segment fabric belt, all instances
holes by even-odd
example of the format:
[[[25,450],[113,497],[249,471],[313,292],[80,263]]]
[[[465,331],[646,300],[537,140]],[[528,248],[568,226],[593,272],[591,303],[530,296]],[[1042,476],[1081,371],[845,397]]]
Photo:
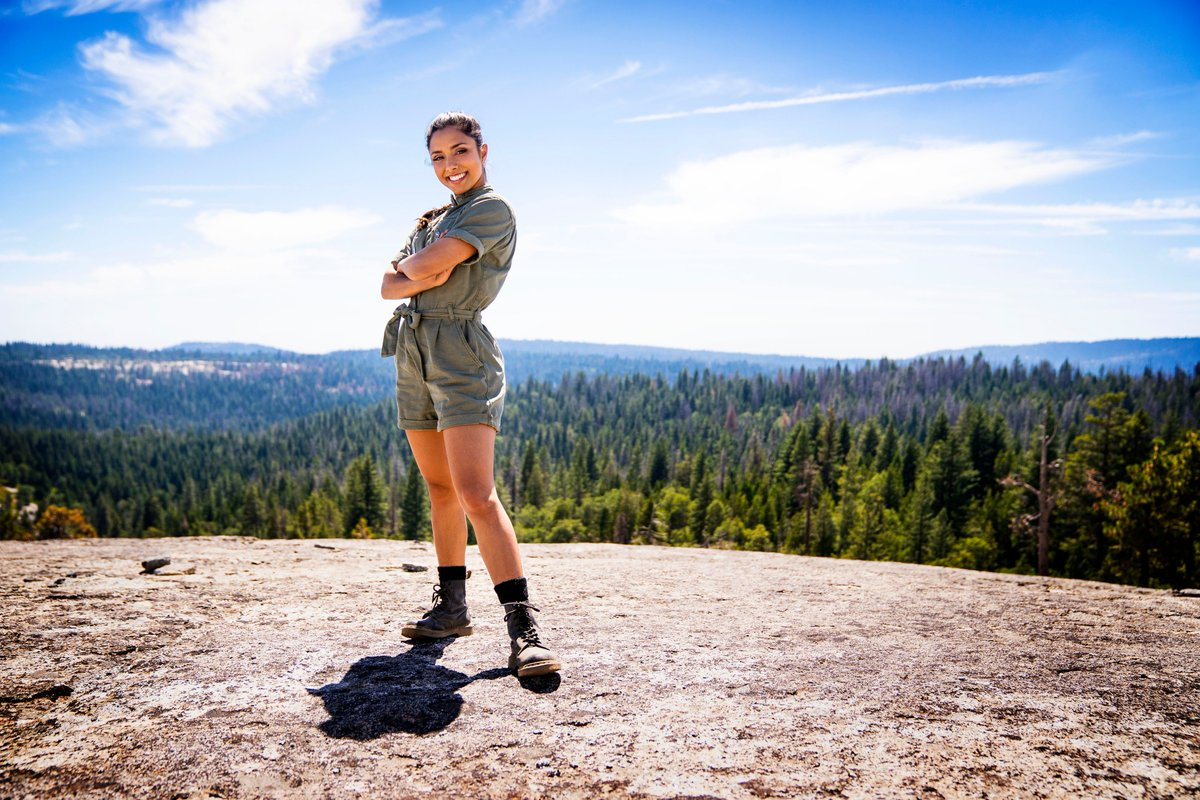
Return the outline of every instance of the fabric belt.
[[[381,349],[381,357],[395,356],[397,352],[401,320],[406,321],[411,329],[416,329],[420,324],[422,319],[457,320],[480,320],[480,312],[447,307],[423,309],[411,309],[406,302],[397,307],[385,327],[383,342]]]

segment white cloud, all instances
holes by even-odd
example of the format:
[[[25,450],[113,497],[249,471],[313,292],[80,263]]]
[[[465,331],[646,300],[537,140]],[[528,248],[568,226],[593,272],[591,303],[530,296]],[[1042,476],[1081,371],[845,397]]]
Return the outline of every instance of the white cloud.
[[[1142,130],[1131,133],[1108,136],[1096,138],[1093,142],[1096,146],[1105,147],[1119,147],[1144,141],[1162,138],[1164,134],[1146,130]]]
[[[194,201],[186,198],[151,198],[147,200],[148,205],[172,208],[189,208],[194,205]]]
[[[26,284],[7,284],[0,294],[0,314],[7,338],[54,342],[61,339],[61,308],[72,307],[71,334],[98,345],[164,346],[187,340],[234,339],[311,352],[376,346],[393,305],[379,300],[378,285],[383,268],[354,253],[296,250],[263,253],[219,252],[146,262],[114,262],[38,278]]]
[[[515,18],[517,26],[523,27],[539,21],[552,14],[565,5],[566,0],[523,0]]]
[[[362,211],[332,207],[321,207],[288,212],[245,212],[234,210],[211,211],[198,214],[192,225],[210,243],[229,250],[256,252],[296,248],[330,241],[348,232],[374,225],[381,221],[376,215]]]
[[[1084,233],[1105,233],[1104,223],[1150,223],[1200,219],[1200,205],[1193,199],[1183,198],[1161,199],[1137,200],[1124,204],[1102,203],[1054,204],[1001,204],[965,203],[958,206],[960,210],[981,213],[993,221],[1005,221],[1009,223],[1032,224]]]
[[[1018,187],[1053,181],[1102,169],[1112,163],[1111,159],[1060,149],[1048,149],[1024,141],[973,142],[929,142],[911,146],[888,146],[864,143],[819,147],[795,145],[741,151],[712,159],[682,164],[666,178],[666,200],[629,206],[616,212],[619,218],[652,226],[666,224],[700,227],[753,219],[786,218],[829,219],[935,208]]]
[[[76,113],[63,104],[59,105],[43,115],[28,127],[39,133],[54,147],[67,147],[79,144],[87,140],[90,134],[99,129],[90,121],[81,122]]]
[[[1176,248],[1171,250],[1171,255],[1177,258],[1189,261],[1195,261],[1200,262],[1200,247],[1189,247],[1187,248]]]
[[[158,140],[198,147],[213,144],[238,118],[267,112],[280,102],[312,100],[314,81],[330,67],[336,55],[348,48],[423,32],[439,24],[428,15],[415,21],[391,20],[371,25],[378,0],[324,0],[318,3],[296,3],[289,0],[212,0],[187,7],[175,18],[149,17],[146,38],[153,49],[144,48],[124,35],[112,32],[80,47],[83,66],[113,82],[112,96],[127,110],[133,123],[147,126]]]
[[[718,74],[694,78],[674,87],[672,91],[672,95],[705,96],[717,95],[736,96],[744,96],[754,94],[777,94],[793,91],[785,87],[772,87],[750,79],[726,74]]]
[[[593,89],[597,89],[612,83],[629,78],[636,74],[643,68],[640,62],[632,60],[627,60],[622,65],[612,72],[600,78],[592,80],[588,83],[588,88]]]
[[[14,125],[5,123],[0,123],[0,135],[13,134],[19,132],[20,128]]]
[[[983,76],[939,82],[912,84],[842,92],[825,92],[817,91],[797,97],[772,100],[750,101],[728,105],[703,107],[686,111],[664,112],[637,116],[620,120],[624,122],[643,122],[667,120],[691,116],[732,113],[868,99],[887,96],[925,94],[942,91],[984,88],[1001,88],[1045,83],[1053,77],[1054,73],[1039,72],[1016,75],[994,76]]]
[[[0,252],[0,264],[9,263],[27,264],[38,263],[54,263],[66,261],[75,258],[74,254],[68,251],[63,251],[47,253],[33,253],[11,251],[7,252]]]
[[[162,0],[27,0],[22,7],[26,14],[35,14],[54,9],[63,9],[65,14],[69,16],[79,15],[104,11],[136,11],[152,7],[160,4]]]

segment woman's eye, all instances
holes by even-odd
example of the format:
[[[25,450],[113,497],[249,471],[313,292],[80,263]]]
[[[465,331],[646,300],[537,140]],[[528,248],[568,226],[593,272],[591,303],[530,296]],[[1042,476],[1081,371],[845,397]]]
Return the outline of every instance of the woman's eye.
[[[431,162],[435,162],[441,161],[443,157],[439,155],[440,156],[435,156],[431,157]]]

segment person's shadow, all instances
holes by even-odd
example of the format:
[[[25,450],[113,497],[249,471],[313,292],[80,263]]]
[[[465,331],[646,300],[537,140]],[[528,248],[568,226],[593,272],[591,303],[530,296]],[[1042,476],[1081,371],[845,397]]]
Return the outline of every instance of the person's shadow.
[[[470,677],[435,663],[454,637],[413,644],[408,651],[396,656],[368,656],[354,663],[340,682],[307,691],[322,698],[330,719],[318,726],[327,736],[367,741],[392,732],[427,734],[443,729],[458,717],[463,703],[459,690],[475,680],[491,680],[511,675],[506,668],[491,668]],[[542,680],[529,684],[530,679],[523,679],[521,685],[534,692],[555,691],[558,682]]]

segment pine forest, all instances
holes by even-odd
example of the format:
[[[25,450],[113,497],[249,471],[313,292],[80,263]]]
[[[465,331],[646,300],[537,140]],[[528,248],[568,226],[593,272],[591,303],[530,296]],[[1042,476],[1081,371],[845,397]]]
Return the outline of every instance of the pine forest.
[[[652,373],[642,361],[621,369],[566,369],[554,377],[532,370],[510,385],[496,459],[498,489],[523,541],[620,543],[743,549],[1084,578],[1157,587],[1196,587],[1200,578],[1200,370],[1084,373],[1069,364],[995,365],[978,356],[739,370],[690,367]],[[0,353],[0,529],[1,537],[247,535],[261,537],[430,537],[427,499],[390,401],[390,365],[357,353],[309,356],[275,353],[219,355],[6,345]]]

